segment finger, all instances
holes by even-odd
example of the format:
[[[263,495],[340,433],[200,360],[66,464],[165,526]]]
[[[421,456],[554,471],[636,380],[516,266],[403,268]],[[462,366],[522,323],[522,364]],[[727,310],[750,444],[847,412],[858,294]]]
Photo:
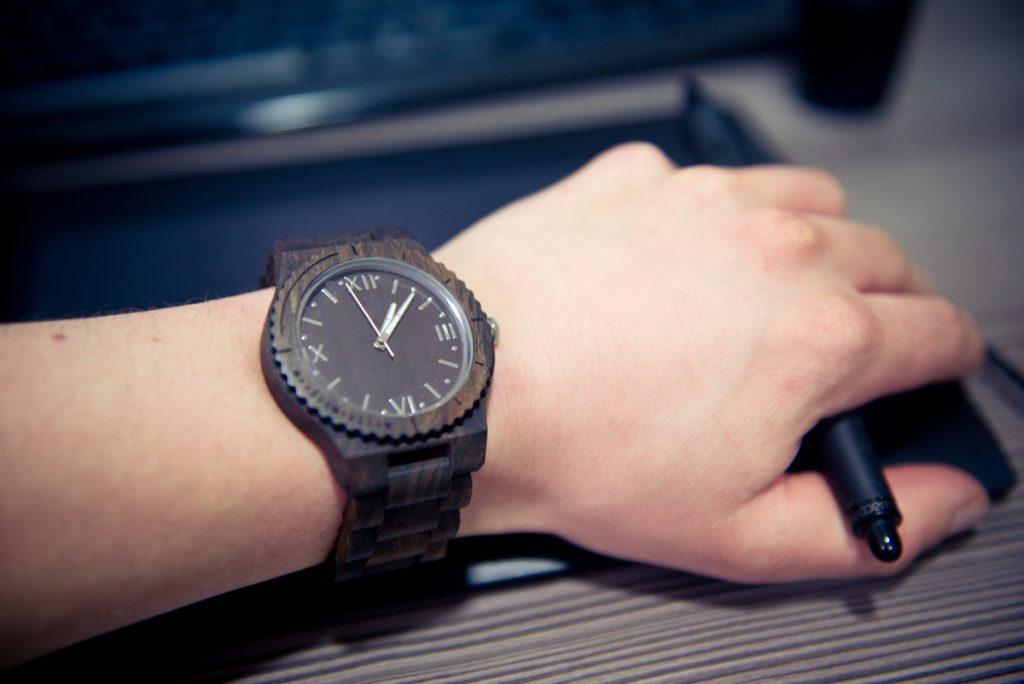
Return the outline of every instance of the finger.
[[[763,165],[740,168],[736,171],[749,202],[757,206],[765,206],[799,212],[841,217],[846,212],[846,194],[840,183],[831,175],[824,171],[810,168],[778,165]]]
[[[985,345],[980,330],[967,313],[946,299],[928,295],[867,294],[863,297],[874,323],[864,327],[868,332],[851,334],[863,338],[855,343],[864,358],[856,364],[858,372],[836,388],[830,409],[835,412],[858,406],[878,397],[936,382],[962,377],[978,367],[983,362]]]
[[[739,550],[745,560],[738,563],[736,580],[751,582],[777,582],[816,578],[841,578],[892,574],[904,568],[923,552],[950,536],[974,528],[987,511],[990,504],[985,490],[974,478],[953,467],[937,464],[915,464],[887,468],[886,476],[903,517],[899,531],[903,544],[903,554],[896,563],[883,563],[873,556],[864,540],[856,538],[824,477],[820,473],[808,472],[785,475],[750,501],[731,524],[743,530]]]
[[[825,261],[836,269],[861,292],[904,292],[927,293],[932,291],[930,281],[921,269],[912,262],[898,242],[888,233],[879,228],[832,216],[811,214],[804,217],[822,230],[826,242]]]

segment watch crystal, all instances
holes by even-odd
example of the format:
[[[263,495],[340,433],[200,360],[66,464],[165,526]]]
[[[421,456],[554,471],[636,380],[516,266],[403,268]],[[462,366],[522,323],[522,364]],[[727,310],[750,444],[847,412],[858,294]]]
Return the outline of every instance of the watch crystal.
[[[324,273],[308,287],[298,310],[296,336],[308,374],[332,402],[342,404],[348,411],[377,416],[415,416],[444,405],[466,381],[472,361],[473,337],[465,314],[450,291],[436,278],[405,262],[379,257],[369,257],[348,261]]]

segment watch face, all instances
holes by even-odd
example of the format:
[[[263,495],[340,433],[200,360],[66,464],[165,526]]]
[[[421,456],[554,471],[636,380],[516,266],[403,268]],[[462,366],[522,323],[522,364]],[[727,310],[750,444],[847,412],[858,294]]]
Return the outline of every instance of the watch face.
[[[444,405],[467,380],[473,360],[473,337],[466,314],[450,291],[431,275],[407,263],[383,257],[367,257],[347,261],[326,271],[303,292],[295,321],[294,337],[301,352],[306,377],[320,391],[316,392],[347,415],[370,417],[415,417]]]

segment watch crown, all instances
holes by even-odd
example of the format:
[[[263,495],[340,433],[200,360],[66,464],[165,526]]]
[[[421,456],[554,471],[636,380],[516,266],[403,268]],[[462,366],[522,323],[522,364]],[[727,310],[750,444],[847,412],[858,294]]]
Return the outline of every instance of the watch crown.
[[[500,329],[497,320],[492,317],[488,317],[487,322],[489,326],[492,333],[493,338],[495,345],[498,342],[500,334]]]

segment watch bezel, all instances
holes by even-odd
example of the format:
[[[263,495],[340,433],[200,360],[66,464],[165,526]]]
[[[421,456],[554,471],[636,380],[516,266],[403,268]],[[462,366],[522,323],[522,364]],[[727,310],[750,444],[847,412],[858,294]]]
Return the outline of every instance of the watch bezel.
[[[454,274],[424,251],[411,248],[406,240],[371,240],[362,242],[340,244],[332,248],[311,250],[307,266],[289,274],[284,282],[278,284],[268,317],[269,346],[279,376],[293,395],[310,413],[342,430],[367,437],[398,440],[429,437],[449,429],[468,414],[486,393],[493,369],[493,334],[486,316],[470,290]],[[305,364],[297,338],[298,322],[307,293],[326,273],[349,262],[366,258],[379,258],[399,261],[423,272],[448,290],[455,302],[461,307],[472,335],[473,345],[466,379],[445,404],[408,416],[370,414],[337,400],[306,372]]]

